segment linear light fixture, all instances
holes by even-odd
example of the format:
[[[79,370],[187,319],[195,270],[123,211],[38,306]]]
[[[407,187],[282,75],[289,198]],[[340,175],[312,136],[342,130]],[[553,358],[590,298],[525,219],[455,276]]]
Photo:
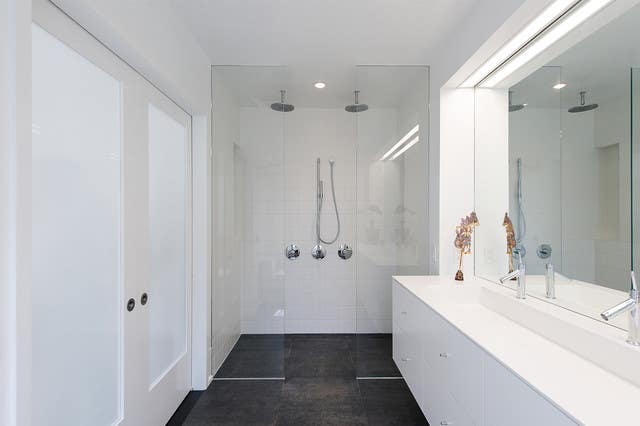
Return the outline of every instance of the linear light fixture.
[[[406,134],[390,149],[380,158],[380,162],[386,159],[390,156],[408,140],[419,130],[419,124],[413,128]]]
[[[613,0],[590,0],[581,2],[581,6],[567,17],[549,29],[527,46],[517,55],[511,60],[492,74],[484,81],[479,85],[482,87],[493,87],[508,76],[538,55],[597,12]]]
[[[513,55],[527,43],[570,8],[579,1],[573,0],[557,0],[549,6],[523,29],[479,67],[476,71],[463,82],[459,87],[474,87],[498,67]]]
[[[419,136],[416,136],[416,137],[399,150],[391,159],[392,160],[394,160],[401,155],[410,148],[414,145],[419,141]]]

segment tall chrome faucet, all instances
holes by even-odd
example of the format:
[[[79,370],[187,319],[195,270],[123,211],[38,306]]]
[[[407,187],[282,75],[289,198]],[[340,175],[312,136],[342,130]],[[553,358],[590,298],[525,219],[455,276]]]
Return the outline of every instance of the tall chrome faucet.
[[[519,254],[519,258],[518,265],[517,269],[511,272],[504,277],[500,278],[500,282],[504,285],[504,282],[512,279],[517,277],[517,290],[516,297],[519,299],[526,299],[526,270],[524,263],[523,263],[521,254]]]
[[[640,346],[640,308],[639,306],[640,300],[634,271],[631,271],[631,288],[629,298],[615,306],[601,313],[601,317],[607,321],[629,311],[629,326],[627,342],[628,343],[635,346]]]

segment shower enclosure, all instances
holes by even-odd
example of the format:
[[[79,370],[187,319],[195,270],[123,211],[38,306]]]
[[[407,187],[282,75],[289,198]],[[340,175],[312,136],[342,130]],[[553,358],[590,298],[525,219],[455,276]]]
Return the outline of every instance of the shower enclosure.
[[[391,360],[391,276],[428,274],[428,105],[429,69],[421,66],[357,66],[344,75],[335,75],[321,91],[296,68],[251,66],[213,66],[212,71],[213,129],[213,222],[211,371],[217,379],[305,377],[319,375],[369,377],[396,377],[400,375]]]

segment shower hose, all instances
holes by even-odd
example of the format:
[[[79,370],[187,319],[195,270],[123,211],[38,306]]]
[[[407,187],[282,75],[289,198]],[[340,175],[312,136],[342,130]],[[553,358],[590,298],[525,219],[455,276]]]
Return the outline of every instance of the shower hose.
[[[332,244],[337,241],[340,234],[340,227],[341,229],[340,220],[336,199],[335,189],[334,182],[334,164],[332,161],[330,164],[331,184],[332,196],[335,210],[337,225],[337,231],[335,237],[329,241],[325,241],[321,236],[320,231],[321,227],[320,224],[320,220],[322,207],[322,203],[323,199],[321,198],[317,208],[316,217],[316,234],[318,241],[328,245]]]

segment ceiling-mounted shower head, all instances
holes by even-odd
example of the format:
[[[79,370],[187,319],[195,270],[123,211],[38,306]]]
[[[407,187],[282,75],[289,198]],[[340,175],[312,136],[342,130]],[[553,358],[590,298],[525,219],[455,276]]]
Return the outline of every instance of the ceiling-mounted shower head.
[[[348,105],[344,108],[348,112],[355,113],[367,111],[369,107],[368,106],[367,104],[360,104],[359,101],[359,95],[360,91],[356,90],[355,92],[354,90],[354,100],[355,100],[354,104]]]
[[[585,99],[586,91],[581,91],[580,94],[580,105],[569,108],[568,111],[570,113],[577,113],[589,111],[598,108],[598,104],[595,103],[591,104],[586,104]]]
[[[286,93],[285,89],[280,91],[281,96],[281,100],[280,102],[272,103],[270,107],[271,107],[272,110],[279,112],[290,112],[294,110],[295,109],[293,105],[285,103],[285,97]]]
[[[525,108],[526,104],[514,104],[512,103],[512,99],[513,91],[509,91],[508,95],[509,99],[509,112],[512,112],[519,111]]]

